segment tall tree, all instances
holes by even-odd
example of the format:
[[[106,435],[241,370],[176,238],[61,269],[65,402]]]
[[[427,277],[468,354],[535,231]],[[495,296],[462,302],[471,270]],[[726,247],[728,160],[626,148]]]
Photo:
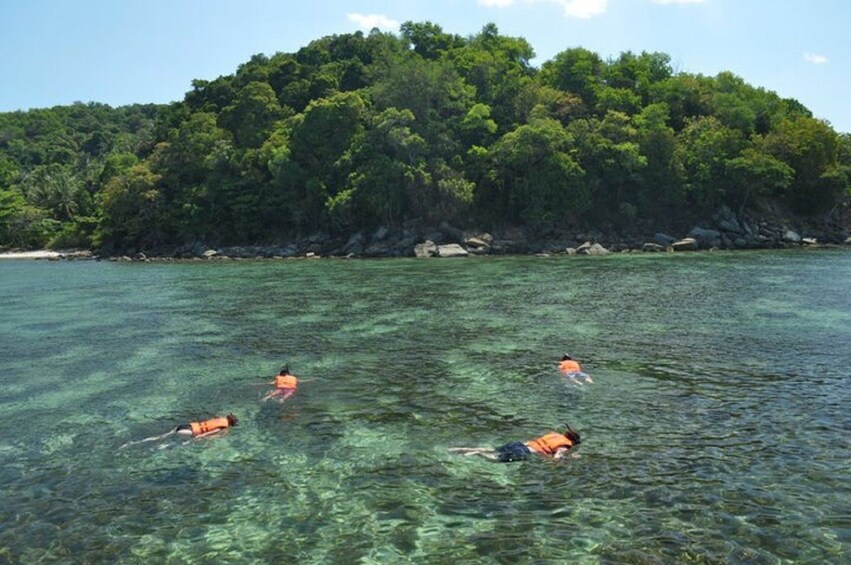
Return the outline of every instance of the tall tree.
[[[684,171],[686,193],[697,210],[706,213],[711,212],[721,204],[727,202],[727,194],[730,187],[727,161],[736,157],[746,144],[741,133],[724,125],[716,117],[702,117],[687,121],[685,128],[680,134],[677,158]]]
[[[799,212],[812,214],[830,209],[847,187],[847,181],[837,169],[837,161],[839,142],[837,135],[828,124],[823,121],[806,117],[800,117],[790,120],[785,120],[772,132],[767,135],[765,141],[767,151],[793,168],[795,176],[788,190],[789,201]]]
[[[508,133],[495,143],[490,153],[491,165],[489,179],[477,196],[480,204],[495,212],[495,217],[513,222],[520,221],[536,224],[567,221],[581,217],[590,205],[590,196],[581,180],[584,172],[574,157],[573,138],[558,121],[541,117]]]

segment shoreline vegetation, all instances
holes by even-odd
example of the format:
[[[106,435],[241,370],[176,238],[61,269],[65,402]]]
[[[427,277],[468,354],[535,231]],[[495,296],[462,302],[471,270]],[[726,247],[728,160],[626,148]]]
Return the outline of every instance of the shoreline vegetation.
[[[851,228],[851,133],[839,133],[797,101],[752,85],[728,71],[711,76],[676,71],[668,54],[625,52],[608,60],[582,47],[570,47],[535,67],[533,47],[523,38],[502,35],[493,23],[468,38],[444,32],[438,24],[408,22],[396,34],[377,32],[325,36],[292,53],[256,54],[229,76],[193,81],[183,100],[166,105],[140,104],[117,108],[91,102],[0,114],[0,249],[87,249],[102,257],[339,256],[362,257],[511,254],[683,249],[746,249],[847,241]]]

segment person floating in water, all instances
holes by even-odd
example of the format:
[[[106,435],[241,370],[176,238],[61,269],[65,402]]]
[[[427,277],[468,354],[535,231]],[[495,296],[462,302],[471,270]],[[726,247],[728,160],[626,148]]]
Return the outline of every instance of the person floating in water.
[[[524,442],[512,442],[496,448],[486,448],[482,447],[472,448],[450,448],[450,451],[467,455],[477,455],[492,460],[502,462],[510,462],[526,460],[533,453],[545,456],[549,456],[557,460],[567,455],[569,451],[581,443],[580,434],[567,425],[564,433],[554,432],[548,433],[538,438]]]
[[[586,383],[594,383],[591,377],[583,371],[581,365],[569,355],[565,353],[562,357],[559,363],[559,370],[561,374],[569,379],[573,383],[581,386],[582,384],[580,379],[584,379]]]
[[[283,402],[292,396],[296,392],[298,384],[298,378],[294,375],[290,373],[288,365],[285,365],[271,383],[275,388],[268,392],[262,399],[263,402],[272,398],[277,398],[279,402]]]
[[[122,448],[140,443],[155,441],[164,439],[173,435],[186,436],[190,436],[197,439],[214,435],[224,432],[229,428],[237,425],[238,421],[237,417],[231,413],[224,417],[218,417],[202,421],[179,425],[170,431],[160,435],[150,437],[137,441],[125,443]]]

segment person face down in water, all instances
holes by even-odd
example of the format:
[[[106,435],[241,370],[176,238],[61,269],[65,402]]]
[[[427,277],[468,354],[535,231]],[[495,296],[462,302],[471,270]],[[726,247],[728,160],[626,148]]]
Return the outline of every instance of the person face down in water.
[[[568,354],[564,354],[559,362],[559,372],[573,383],[577,385],[582,385],[582,379],[584,379],[586,383],[593,383],[592,377],[584,372],[580,364]]]
[[[467,448],[462,447],[450,448],[450,451],[467,455],[475,455],[499,462],[512,462],[526,460],[533,454],[551,457],[557,460],[567,455],[570,451],[581,443],[580,434],[567,425],[564,432],[550,432],[537,438],[523,442],[511,442],[496,448],[479,447]]]
[[[298,385],[298,378],[294,375],[290,373],[288,365],[285,365],[271,383],[275,387],[265,395],[261,400],[264,401],[274,398],[281,402],[291,397],[296,392]]]
[[[211,436],[223,433],[228,429],[237,425],[238,421],[237,417],[229,412],[226,416],[213,418],[179,425],[170,431],[163,434],[142,439],[137,441],[125,443],[122,448],[132,445],[165,439],[173,435],[184,436],[188,436],[197,439]]]

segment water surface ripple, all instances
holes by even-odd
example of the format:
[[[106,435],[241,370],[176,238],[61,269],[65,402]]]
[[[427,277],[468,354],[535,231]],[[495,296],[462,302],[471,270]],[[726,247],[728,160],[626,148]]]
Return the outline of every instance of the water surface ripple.
[[[851,551],[851,435],[851,292],[851,252],[779,252],[448,260],[304,261],[155,264],[0,262],[0,458],[0,562],[347,562],[652,563],[693,561],[705,563],[848,562]],[[584,435],[577,459],[502,465],[449,453],[448,447],[498,444],[535,437],[568,421]],[[166,431],[173,425],[229,411],[240,416],[242,424],[221,439],[118,447],[125,442]],[[283,405],[259,402],[263,380],[285,361],[305,380],[295,397]],[[566,351],[581,359],[595,384],[572,387],[555,372],[555,360]]]

